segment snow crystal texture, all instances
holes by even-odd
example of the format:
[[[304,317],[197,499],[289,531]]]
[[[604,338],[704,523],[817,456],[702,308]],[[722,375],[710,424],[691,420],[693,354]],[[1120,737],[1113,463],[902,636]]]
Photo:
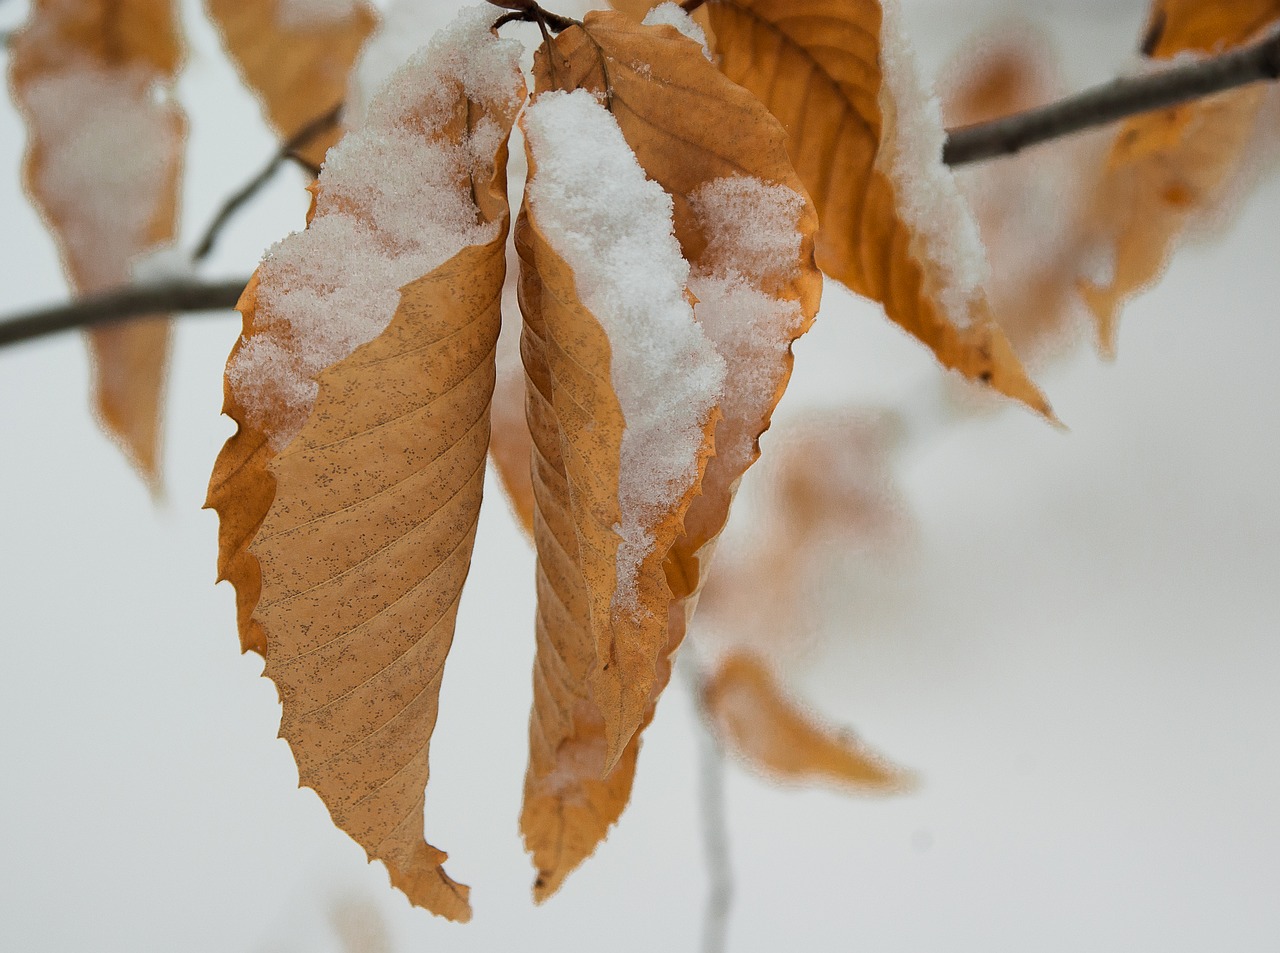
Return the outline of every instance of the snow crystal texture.
[[[728,367],[721,410],[725,416],[716,433],[717,464],[732,472],[741,472],[751,463],[755,442],[754,426],[772,406],[773,397],[787,370],[786,355],[804,314],[798,302],[778,299],[775,289],[796,276],[802,238],[797,226],[806,200],[784,185],[773,185],[752,177],[727,177],[708,182],[691,196],[691,206],[708,243],[689,287],[698,300],[696,316]]]
[[[976,221],[959,190],[954,175],[942,162],[945,134],[939,100],[922,82],[911,43],[902,25],[899,0],[882,0],[880,63],[883,79],[878,101],[884,118],[885,139],[877,164],[894,182],[900,216],[913,233],[912,253],[933,267],[928,271],[939,285],[931,290],[947,318],[959,328],[971,324],[971,310],[987,280],[989,268]]]
[[[518,85],[519,42],[497,38],[488,28],[495,18],[492,6],[463,9],[455,20],[389,78],[370,104],[363,128],[348,135],[329,152],[319,183],[315,215],[309,227],[270,248],[260,266],[257,316],[263,331],[244,342],[226,375],[249,420],[267,433],[274,448],[280,450],[298,433],[315,403],[318,374],[385,330],[396,311],[401,287],[435,269],[465,247],[493,240],[499,223],[482,223],[468,186],[469,177],[487,181],[502,135],[496,123],[484,119],[456,145],[441,134],[454,113],[459,87],[470,101],[510,107]]]
[[[654,546],[653,527],[693,483],[704,424],[722,392],[726,367],[696,320],[684,293],[690,274],[673,231],[671,196],[644,174],[613,116],[586,90],[544,94],[525,112],[524,129],[537,168],[527,193],[533,213],[552,247],[574,270],[579,297],[604,328],[611,345],[611,377],[625,423],[621,452],[619,497],[620,515],[615,608],[634,611],[637,607],[636,579],[640,564]]]

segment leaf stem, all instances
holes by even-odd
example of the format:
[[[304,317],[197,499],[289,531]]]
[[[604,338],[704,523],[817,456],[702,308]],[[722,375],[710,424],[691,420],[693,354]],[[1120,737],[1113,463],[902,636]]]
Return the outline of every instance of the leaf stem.
[[[1258,42],[1223,54],[1141,76],[1121,78],[1051,104],[989,122],[970,125],[949,131],[942,159],[947,165],[956,166],[1016,153],[1027,147],[1138,114],[1165,108],[1249,84],[1280,79],[1280,32],[1275,32]]]
[[[0,322],[0,346],[24,342],[69,329],[91,327],[154,314],[225,310],[233,309],[248,279],[205,282],[193,279],[140,286],[129,286],[104,293],[80,298],[67,303],[25,312]]]

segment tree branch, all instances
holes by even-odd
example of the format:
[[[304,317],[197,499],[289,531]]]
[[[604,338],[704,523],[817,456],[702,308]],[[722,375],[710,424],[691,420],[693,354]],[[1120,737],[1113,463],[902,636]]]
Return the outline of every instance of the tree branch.
[[[1280,78],[1280,31],[1259,42],[1213,57],[1143,76],[1122,78],[1055,103],[985,123],[974,124],[950,131],[943,151],[943,162],[955,166],[1015,153],[1027,147],[1134,115],[1169,107],[1244,85]]]
[[[1143,76],[1119,79],[1059,102],[1004,118],[951,130],[944,148],[944,162],[956,166],[1015,153],[1030,146],[1133,115],[1164,108],[1248,84],[1280,79],[1280,31],[1256,43],[1218,56]],[[120,321],[145,315],[175,312],[233,309],[246,280],[206,283],[193,280],[140,287],[129,287],[18,315],[0,323],[0,347],[64,330]],[[255,193],[301,141],[309,139],[335,120],[336,112],[317,118],[291,139],[257,176],[227,201],[197,249],[196,258],[205,257],[226,220]],[[542,10],[531,0],[504,0],[496,5],[535,16]],[[699,0],[688,0],[688,7],[699,6]]]
[[[78,299],[66,304],[26,312],[0,322],[0,346],[31,340],[68,329],[89,327],[127,320],[145,315],[184,312],[227,310],[234,308],[248,280],[242,279],[207,283],[192,279],[145,286],[132,286]]]
[[[257,174],[225,201],[193,252],[193,260],[197,262],[204,260],[212,250],[224,226],[239,209],[254,197],[284,163],[291,159],[302,161],[295,154],[296,150],[303,146],[338,122],[344,105],[340,104],[324,114],[310,121],[280,146],[278,150]]]

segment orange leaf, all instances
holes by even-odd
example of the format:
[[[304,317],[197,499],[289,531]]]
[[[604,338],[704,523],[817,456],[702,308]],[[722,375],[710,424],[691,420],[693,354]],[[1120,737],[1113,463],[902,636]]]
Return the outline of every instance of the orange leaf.
[[[32,5],[30,22],[14,40],[11,76],[16,98],[28,121],[30,140],[23,170],[27,189],[51,228],[74,289],[83,295],[128,283],[134,257],[174,237],[185,122],[169,95],[181,52],[170,0],[89,1],[71,4],[40,0]],[[161,403],[169,346],[168,320],[145,318],[87,332],[94,369],[94,402],[99,419],[152,487],[158,486]]]
[[[502,311],[504,325],[497,350],[497,375],[491,417],[490,455],[518,523],[532,539],[534,532],[534,493],[532,479],[532,456],[533,446],[525,409],[526,383],[519,352],[520,315],[515,282],[509,280],[503,291]],[[517,274],[508,259],[508,276]]]
[[[723,659],[702,686],[702,705],[723,744],[752,767],[779,780],[795,782],[825,781],[871,793],[900,793],[914,783],[910,774],[867,749],[851,732],[832,730],[813,719],[790,699],[761,660],[747,653],[735,653]]]
[[[693,270],[689,285],[698,301],[695,314],[727,363],[722,419],[715,429],[717,453],[706,465],[699,495],[679,503],[656,535],[658,542],[640,572],[652,592],[641,600],[653,613],[645,622],[650,653],[639,673],[647,693],[632,696],[625,714],[629,728],[618,766],[602,781],[598,774],[612,759],[608,710],[600,717],[601,680],[592,676],[587,617],[597,617],[579,587],[593,585],[574,570],[584,533],[562,501],[574,492],[555,423],[558,346],[547,342],[548,301],[561,308],[573,292],[571,277],[548,251],[534,221],[516,230],[523,261],[521,300],[526,310],[525,361],[530,381],[530,417],[537,449],[534,488],[544,506],[539,540],[540,636],[529,771],[522,827],[540,873],[534,894],[543,899],[591,852],[626,804],[642,731],[670,674],[670,656],[680,644],[712,543],[724,525],[737,480],[758,454],[757,442],[791,373],[790,343],[806,329],[817,309],[821,280],[811,259],[816,217],[787,159],[782,130],[754,98],[716,72],[698,47],[670,27],[640,28],[616,14],[592,14],[581,29],[569,29],[534,63],[540,90],[582,88],[608,94],[607,101],[624,139],[651,180],[660,184],[673,200],[675,233]],[[779,237],[759,232],[752,219],[766,209],[784,223]],[[599,354],[577,355],[576,366],[608,367]]]
[[[754,92],[787,128],[789,153],[819,212],[817,262],[825,273],[884,306],[888,316],[930,347],[941,363],[1051,416],[1047,402],[1026,374],[1001,330],[992,321],[980,278],[975,231],[941,163],[941,123],[921,109],[925,94],[911,87],[916,82],[900,31],[885,23],[879,0],[708,0],[720,64],[727,76]]]
[[[392,882],[416,904],[455,920],[469,919],[468,890],[443,873],[444,853],[424,842],[422,808],[441,679],[471,554],[482,490],[507,232],[506,141],[525,91],[518,69],[519,44],[499,40],[487,29],[497,15],[480,7],[467,12],[394,77],[375,104],[378,116],[333,151],[319,180],[308,229],[277,245],[241,301],[247,329],[228,363],[227,409],[241,426],[219,457],[209,495],[222,520],[220,568],[238,586],[244,645],[262,651],[283,703],[281,733],[295,752],[301,783],[316,789],[338,825],[388,868]],[[486,62],[483,80],[455,73],[459,48]],[[421,174],[408,180],[388,173],[415,162]],[[402,269],[419,267],[422,277],[401,279]],[[375,330],[386,306],[386,328]]]
[[[636,23],[642,23],[655,8],[674,2],[672,0],[610,0],[610,7],[623,14]],[[715,51],[715,42],[708,12],[705,6],[700,6],[689,15],[702,31],[706,41],[707,49]]]
[[[1130,119],[1122,125],[1114,140],[1101,184],[1096,188],[1086,223],[1091,260],[1079,279],[1079,289],[1096,320],[1101,347],[1109,353],[1114,351],[1119,311],[1125,300],[1158,279],[1186,225],[1218,204],[1240,165],[1265,93],[1254,85]],[[1156,0],[1144,46],[1155,58],[1168,58],[1187,52],[1216,52],[1243,43],[1280,17],[1280,3],[1275,0],[1222,0],[1215,2]]]
[[[221,32],[228,51],[248,85],[261,98],[268,120],[285,141],[314,121],[332,111],[345,100],[348,76],[362,45],[378,21],[374,8],[363,0],[353,0],[347,5],[309,4],[304,0],[205,0],[209,16]],[[313,166],[320,166],[328,149],[342,136],[342,129],[336,122],[297,149],[300,156]]]
[[[254,651],[265,657],[267,653],[266,635],[253,614],[261,595],[261,572],[258,561],[249,551],[249,544],[257,534],[275,496],[275,480],[267,467],[276,454],[262,425],[253,422],[229,382],[224,380],[223,414],[237,422],[237,431],[226,443],[216,458],[204,507],[215,509],[219,518],[217,581],[231,581],[236,595],[238,628],[242,652]],[[258,318],[257,292],[260,276],[254,274],[236,306],[242,315],[242,335],[233,346],[227,364],[234,365],[246,343],[263,332],[267,322]]]

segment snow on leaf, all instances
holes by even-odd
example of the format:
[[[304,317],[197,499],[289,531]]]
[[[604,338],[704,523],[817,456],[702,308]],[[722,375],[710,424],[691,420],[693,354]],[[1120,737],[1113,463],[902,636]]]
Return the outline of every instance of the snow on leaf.
[[[1090,251],[1079,277],[1079,290],[1094,315],[1103,352],[1114,352],[1119,312],[1125,300],[1159,278],[1181,234],[1199,215],[1212,212],[1224,196],[1238,170],[1266,92],[1255,84],[1124,121],[1115,137],[1101,182],[1093,193],[1085,225]],[[1143,49],[1158,60],[1190,53],[1211,54],[1245,43],[1280,18],[1280,3],[1275,0],[1155,0]]]
[[[944,136],[934,99],[920,88],[909,44],[897,23],[894,0],[708,0],[721,70],[757,95],[787,129],[789,153],[819,212],[817,262],[825,273],[883,305],[889,317],[929,346],[942,364],[1050,415],[1046,400],[1026,374],[1003,333],[992,320],[984,291],[985,261],[974,223],[940,157]]]
[[[228,51],[247,84],[261,99],[269,122],[285,140],[343,103],[348,76],[362,45],[378,20],[374,7],[363,0],[205,0],[208,14],[223,36]],[[299,155],[313,166],[320,166],[328,149],[341,137],[342,129],[336,122],[296,149]]]
[[[714,35],[711,29],[708,12],[704,7],[700,7],[691,14],[686,14],[675,0],[610,0],[609,6],[635,22],[642,23],[678,23],[683,16],[685,21],[692,21],[692,26],[683,23],[678,28],[697,41],[703,48],[708,57],[715,48]],[[657,19],[648,19],[652,14]],[[700,36],[694,31],[700,31]]]
[[[247,330],[228,361],[227,407],[241,426],[219,456],[209,494],[223,522],[220,563],[251,615],[241,634],[245,646],[263,651],[284,707],[280,732],[294,751],[302,784],[316,789],[337,824],[389,869],[392,882],[416,904],[451,919],[469,919],[468,891],[443,873],[444,853],[423,841],[424,790],[443,668],[469,563],[482,491],[508,216],[505,175],[507,138],[525,91],[518,69],[519,45],[492,35],[493,10],[474,6],[395,75],[371,105],[370,121],[333,151],[317,184],[310,225],[272,250],[241,303]]]
[[[680,276],[694,296],[697,321],[725,364],[724,392],[715,429],[716,454],[706,465],[698,494],[670,514],[640,575],[651,588],[649,631],[656,635],[643,669],[647,694],[627,713],[637,727],[627,737],[618,766],[604,780],[598,777],[608,718],[599,715],[602,679],[591,677],[592,654],[583,648],[591,605],[575,591],[579,581],[563,566],[539,576],[553,591],[540,594],[540,619],[546,606],[548,640],[540,640],[523,829],[540,874],[534,894],[545,898],[594,848],[627,803],[640,737],[669,678],[671,656],[683,638],[713,541],[724,524],[737,480],[758,454],[756,442],[786,384],[791,368],[790,343],[807,328],[817,309],[821,280],[812,259],[816,216],[787,158],[782,129],[751,95],[724,78],[707,62],[700,48],[671,26],[640,27],[615,14],[589,14],[582,27],[568,30],[534,63],[539,88],[587,89],[608,103],[618,131],[650,180],[668,193],[679,252],[689,264]],[[536,316],[526,324],[525,359],[531,384],[530,415],[539,452],[534,470],[534,489],[557,489],[565,484],[554,425],[539,433],[555,378],[535,312],[546,297],[537,277],[522,278],[522,301]],[[573,522],[549,518],[546,525],[561,542],[561,549],[539,545],[539,559],[552,561],[584,535],[568,533]],[[537,245],[526,235],[524,257]],[[634,423],[623,406],[627,428]],[[557,616],[566,610],[572,625]]]
[[[167,95],[179,63],[180,47],[170,0],[89,1],[76,3],[41,0],[33,4],[29,22],[14,40],[10,79],[31,133],[23,170],[27,189],[54,234],[71,283],[79,294],[101,291],[129,282],[132,259],[174,237],[185,127],[182,113]],[[87,332],[93,364],[95,409],[104,426],[153,488],[159,484],[161,404],[169,350],[169,321],[156,316]]]
[[[698,328],[685,293],[688,270],[671,230],[670,198],[641,171],[609,114],[584,92],[540,95],[522,119],[530,154],[531,179],[516,236],[521,262],[522,353],[528,380],[528,419],[534,446],[534,532],[538,553],[537,653],[530,758],[521,828],[540,872],[534,896],[546,897],[594,847],[625,804],[634,757],[618,762],[645,713],[658,657],[666,645],[667,588],[661,565],[706,464],[723,366]],[[586,798],[585,810],[569,810],[570,804]]]
[[[867,793],[892,794],[908,789],[912,783],[911,775],[869,750],[854,734],[825,726],[795,703],[776,679],[765,662],[749,653],[733,653],[720,660],[701,687],[702,704],[717,735],[727,749],[754,769],[781,781],[796,783],[826,782]]]

